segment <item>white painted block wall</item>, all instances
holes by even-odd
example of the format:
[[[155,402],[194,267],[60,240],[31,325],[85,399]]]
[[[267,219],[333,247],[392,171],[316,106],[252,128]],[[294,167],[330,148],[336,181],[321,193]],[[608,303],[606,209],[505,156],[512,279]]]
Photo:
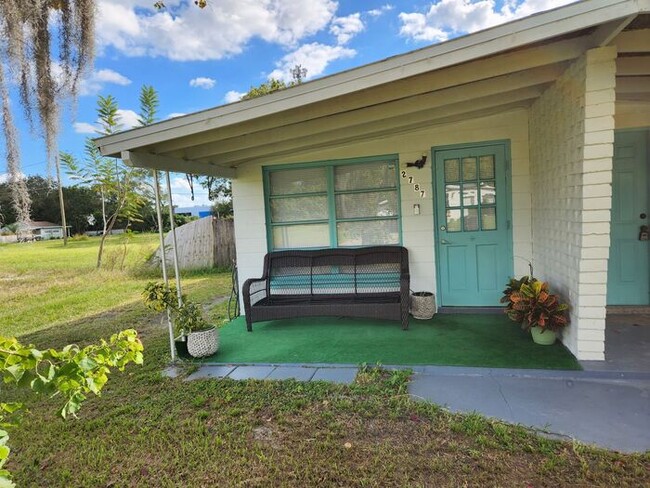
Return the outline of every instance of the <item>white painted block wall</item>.
[[[511,145],[513,190],[513,247],[515,275],[522,275],[528,272],[527,262],[532,259],[531,231],[532,227],[529,169],[528,131],[528,114],[525,108],[501,114],[452,124],[433,126],[426,129],[334,148],[328,148],[303,154],[287,159],[270,161],[260,160],[239,167],[237,179],[233,180],[233,203],[235,218],[235,232],[240,286],[248,278],[261,276],[264,256],[267,250],[262,173],[262,167],[267,165],[342,159],[379,155],[398,154],[401,170],[406,170],[427,192],[426,198],[420,198],[406,180],[401,180],[402,244],[409,249],[411,289],[436,291],[436,277],[434,241],[434,197],[430,147],[497,140],[509,140]],[[425,154],[429,157],[423,169],[406,168],[406,163],[418,159]],[[420,203],[420,215],[414,215],[413,206]]]
[[[609,246],[613,144],[614,136],[616,48],[611,47],[590,50],[573,64],[532,106],[530,112],[530,150],[532,193],[532,206],[533,259],[536,277],[549,281],[552,288],[571,304],[571,324],[563,333],[563,342],[579,360],[604,360],[605,316]]]

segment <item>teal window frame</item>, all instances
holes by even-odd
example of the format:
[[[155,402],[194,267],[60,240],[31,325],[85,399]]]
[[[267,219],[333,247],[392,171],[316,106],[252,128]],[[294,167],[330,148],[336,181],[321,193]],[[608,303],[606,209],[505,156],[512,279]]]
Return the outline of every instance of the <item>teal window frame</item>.
[[[263,176],[267,247],[268,251],[295,249],[319,249],[340,247],[338,241],[337,224],[345,222],[365,222],[391,220],[396,220],[398,229],[398,243],[392,245],[402,245],[402,221],[399,158],[396,154],[386,155],[348,159],[329,160],[306,163],[284,164],[279,165],[263,166]],[[349,166],[357,164],[382,163],[390,162],[394,163],[395,179],[395,186],[387,187],[377,187],[365,189],[336,191],[335,186],[335,168],[341,166]],[[338,218],[336,212],[336,196],[341,195],[371,193],[379,191],[396,191],[397,197],[397,214],[390,216],[382,216],[347,218]],[[327,185],[325,191],[315,192],[296,193],[275,196],[271,195],[270,178],[271,174],[275,172],[310,168],[326,168]],[[285,222],[271,222],[271,201],[275,198],[297,198],[310,196],[318,197],[327,196],[328,219],[305,220]],[[296,248],[273,248],[273,228],[280,226],[307,225],[309,224],[327,224],[329,232],[329,246],[302,247]],[[342,246],[346,248],[354,248],[363,246]]]

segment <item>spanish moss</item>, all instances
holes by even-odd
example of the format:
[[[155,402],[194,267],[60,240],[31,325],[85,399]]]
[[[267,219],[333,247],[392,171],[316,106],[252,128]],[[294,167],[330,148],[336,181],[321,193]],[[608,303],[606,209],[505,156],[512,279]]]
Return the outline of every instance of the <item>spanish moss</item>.
[[[30,215],[31,201],[27,186],[20,169],[20,156],[17,141],[17,136],[10,106],[9,94],[5,82],[4,66],[0,62],[0,98],[2,102],[2,128],[5,139],[7,166],[7,170],[9,174],[9,183],[11,190],[12,203],[16,211],[17,220],[20,224],[19,229],[24,229],[26,224],[30,221]]]
[[[7,169],[12,188],[14,205],[20,218],[29,220],[30,206],[29,198],[19,196],[22,178],[16,128],[14,124],[15,117],[9,102],[9,84],[15,81],[26,117],[32,129],[37,128],[45,143],[48,167],[55,161],[57,150],[56,144],[58,133],[59,109],[62,102],[75,99],[82,76],[90,70],[94,52],[95,0],[0,0],[0,64],[4,64],[0,81],[0,90],[2,97],[2,127],[6,140]],[[53,60],[53,53],[59,54]],[[5,74],[5,65],[9,71]]]

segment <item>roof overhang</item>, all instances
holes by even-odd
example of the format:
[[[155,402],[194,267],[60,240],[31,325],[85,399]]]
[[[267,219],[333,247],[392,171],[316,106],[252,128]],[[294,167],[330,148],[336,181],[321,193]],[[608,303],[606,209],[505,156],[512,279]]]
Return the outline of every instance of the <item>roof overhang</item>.
[[[391,129],[391,133],[416,129],[423,124],[445,123],[462,117],[477,116],[528,104],[559,75],[569,62],[591,48],[606,45],[640,14],[650,13],[650,0],[588,0],[545,12],[462,37],[306,83],[259,98],[229,104],[94,140],[102,155],[119,157],[134,166],[235,178],[237,165],[262,158],[281,158],[305,149],[352,142],[364,138],[382,137],[382,130]],[[469,87],[472,94],[471,100],[466,96]]]

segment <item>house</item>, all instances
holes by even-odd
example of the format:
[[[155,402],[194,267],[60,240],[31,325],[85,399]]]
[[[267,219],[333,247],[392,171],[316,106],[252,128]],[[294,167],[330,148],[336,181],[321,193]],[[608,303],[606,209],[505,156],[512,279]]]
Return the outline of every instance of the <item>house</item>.
[[[27,239],[39,240],[62,239],[64,236],[64,230],[63,226],[46,221],[31,221],[28,225],[20,226],[17,233]],[[69,232],[70,226],[68,226],[68,234]]]
[[[642,240],[641,226],[649,224],[650,32],[650,0],[586,0],[310,82],[260,98],[238,102],[98,139],[96,143],[104,156],[120,156],[130,165],[232,178],[239,280],[260,275],[264,253],[273,248],[401,244],[409,249],[412,289],[434,291],[442,308],[496,306],[508,277],[528,274],[531,262],[536,276],[546,281],[571,304],[571,324],[561,340],[579,359],[604,360],[606,306],[613,305],[650,305],[649,242]]]

